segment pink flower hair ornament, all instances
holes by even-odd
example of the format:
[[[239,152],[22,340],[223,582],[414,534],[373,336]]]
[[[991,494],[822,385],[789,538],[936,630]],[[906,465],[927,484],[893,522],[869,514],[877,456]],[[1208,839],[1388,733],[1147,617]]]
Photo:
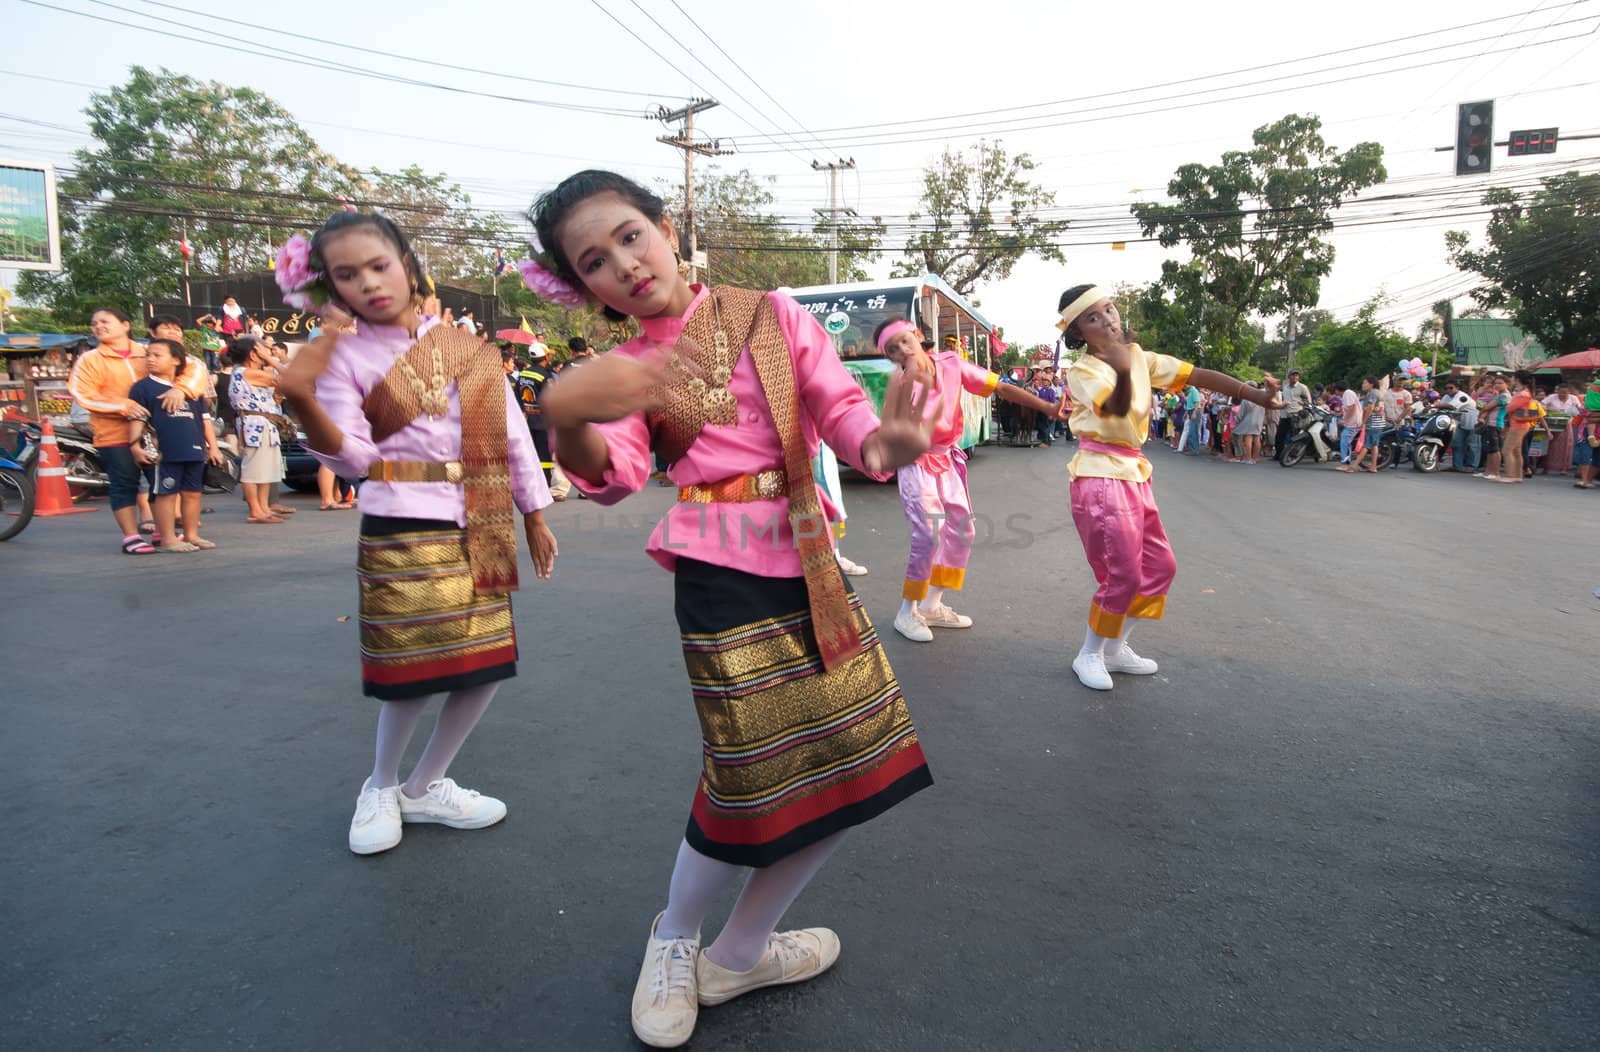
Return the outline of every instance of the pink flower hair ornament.
[[[283,294],[284,302],[295,309],[303,311],[326,305],[333,298],[326,284],[320,260],[313,253],[310,241],[302,235],[296,234],[281,247],[275,260],[274,279]]]
[[[588,297],[586,293],[574,287],[559,276],[551,269],[536,259],[524,259],[515,264],[526,286],[542,299],[576,309],[587,305]]]

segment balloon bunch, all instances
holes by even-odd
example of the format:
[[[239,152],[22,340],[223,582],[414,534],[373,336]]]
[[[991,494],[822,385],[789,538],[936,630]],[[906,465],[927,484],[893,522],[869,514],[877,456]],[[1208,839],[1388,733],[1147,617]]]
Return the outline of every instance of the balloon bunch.
[[[1397,364],[1399,373],[1412,378],[1426,380],[1430,374],[1430,369],[1420,358],[1414,357],[1410,359],[1399,359]]]

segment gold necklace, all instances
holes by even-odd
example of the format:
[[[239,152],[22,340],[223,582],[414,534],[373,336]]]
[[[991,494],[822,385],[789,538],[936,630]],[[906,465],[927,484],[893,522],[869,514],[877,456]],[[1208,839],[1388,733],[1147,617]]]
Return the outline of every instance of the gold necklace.
[[[405,355],[399,359],[401,371],[418,396],[424,412],[432,419],[448,415],[448,398],[446,392],[448,381],[445,374],[441,344],[435,342],[432,351],[432,374],[427,382],[416,372]]]
[[[692,399],[699,399],[706,422],[723,426],[737,426],[738,404],[729,387],[731,380],[735,357],[724,329],[718,300],[713,293],[710,298],[717,327],[713,342],[710,381],[698,375],[689,374],[675,345],[668,355],[667,364],[669,370],[679,376],[686,376],[685,385]]]

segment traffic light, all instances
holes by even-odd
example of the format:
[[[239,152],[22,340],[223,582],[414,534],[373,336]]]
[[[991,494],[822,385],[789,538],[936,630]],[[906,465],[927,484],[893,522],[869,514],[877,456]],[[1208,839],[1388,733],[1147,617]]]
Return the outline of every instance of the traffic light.
[[[1514,156],[1547,153],[1556,153],[1558,137],[1558,128],[1512,131],[1508,138],[1508,156]]]
[[[1485,174],[1491,170],[1493,139],[1493,100],[1459,104],[1458,109],[1458,132],[1456,146],[1456,175]]]

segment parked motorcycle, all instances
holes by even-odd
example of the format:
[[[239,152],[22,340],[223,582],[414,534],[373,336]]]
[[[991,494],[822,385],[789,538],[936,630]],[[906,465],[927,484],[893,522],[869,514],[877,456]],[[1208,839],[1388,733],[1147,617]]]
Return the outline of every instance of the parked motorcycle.
[[[65,425],[55,432],[72,500],[76,503],[87,497],[109,493],[109,481],[90,431],[75,425]],[[204,491],[210,493],[232,492],[236,488],[240,474],[239,460],[224,446],[222,450],[224,461],[223,466],[207,465],[204,476]],[[35,425],[25,425],[34,445],[39,442],[39,430]]]
[[[25,428],[13,422],[0,423],[0,541],[9,540],[26,528],[34,514],[38,446],[29,436]]]
[[[1283,467],[1294,467],[1310,456],[1318,463],[1323,463],[1338,456],[1337,426],[1334,414],[1320,404],[1296,409],[1289,415],[1290,431],[1278,458]]]
[[[1449,453],[1455,440],[1458,427],[1457,411],[1445,409],[1435,409],[1421,416],[1415,422],[1416,434],[1413,463],[1416,470],[1428,473],[1436,472]]]

